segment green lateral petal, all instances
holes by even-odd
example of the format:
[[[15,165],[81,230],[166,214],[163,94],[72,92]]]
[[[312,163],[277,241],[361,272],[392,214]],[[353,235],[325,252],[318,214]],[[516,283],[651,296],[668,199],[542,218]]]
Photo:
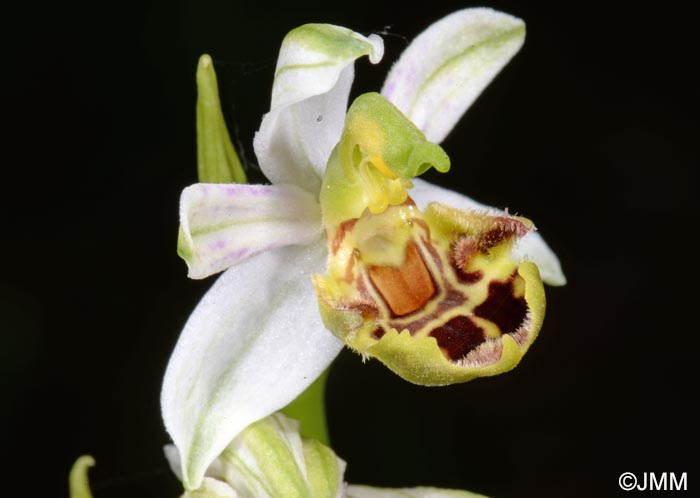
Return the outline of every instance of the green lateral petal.
[[[486,8],[469,8],[451,14],[430,26],[411,43],[391,70],[381,92],[409,117],[424,133],[431,142],[440,143],[483,90],[522,46],[525,35],[525,26],[522,20],[503,13]]]
[[[263,172],[272,183],[283,183],[294,184],[314,193],[318,193],[326,163],[332,149],[338,141],[343,127],[350,88],[353,78],[353,62],[358,58],[368,54],[372,63],[377,63],[383,55],[383,42],[377,35],[365,37],[346,28],[324,24],[308,24],[295,29],[286,36],[282,44],[275,74],[270,112],[264,116],[261,127],[254,139],[255,152]]]
[[[198,167],[198,178],[201,183],[247,183],[246,176],[232,143],[221,109],[217,82],[212,60],[209,55],[205,54],[200,57],[197,70],[196,77],[198,95],[196,109],[197,137]]]
[[[165,426],[181,455],[183,483],[187,489],[196,489],[201,483],[207,468],[235,436],[248,425],[280,409],[289,403],[321,374],[341,349],[342,343],[325,330],[318,313],[311,276],[325,269],[327,251],[321,241],[311,246],[291,246],[262,253],[233,267],[221,275],[193,312],[183,330],[171,358],[165,375],[161,397],[162,412]]]
[[[566,284],[566,278],[563,272],[559,259],[537,231],[531,230],[515,244],[512,254],[515,261],[531,261],[537,265],[543,282],[553,286],[562,286]],[[415,187],[408,192],[420,210],[426,209],[429,203],[435,201],[466,211],[474,210],[496,214],[503,212],[495,208],[479,203],[468,197],[458,193],[429,183],[423,180],[417,179],[413,182]]]
[[[347,498],[487,498],[483,495],[461,490],[443,489],[427,487],[403,488],[383,488],[360,485],[349,485],[347,489]]]
[[[203,184],[199,183],[184,189],[180,201],[180,231],[178,241],[178,252],[188,265],[190,278],[203,278],[226,269],[256,254],[278,247],[294,244],[307,244],[319,238],[321,234],[320,206],[311,194],[293,185],[273,185]]]
[[[278,413],[250,425],[237,436],[209,466],[203,484],[207,486],[207,480],[217,482],[232,490],[237,498],[333,498],[342,496],[345,464],[332,450],[317,441],[300,437],[298,422]],[[179,457],[172,447],[165,447],[165,453],[172,468],[177,472],[180,466]],[[202,494],[203,498],[210,495]]]

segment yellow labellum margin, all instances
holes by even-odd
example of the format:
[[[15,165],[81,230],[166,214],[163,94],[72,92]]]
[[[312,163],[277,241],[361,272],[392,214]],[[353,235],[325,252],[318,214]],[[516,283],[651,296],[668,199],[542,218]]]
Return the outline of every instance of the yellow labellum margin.
[[[328,273],[314,278],[324,325],[353,349],[366,356],[376,357],[400,376],[419,385],[443,385],[499,374],[515,367],[539,333],[543,320],[545,305],[544,292],[537,266],[527,261],[518,263],[512,257],[513,244],[532,229],[532,223],[525,218],[474,211],[462,211],[434,202],[421,214],[407,193],[411,178],[432,167],[445,172],[451,163],[442,149],[429,141],[399,110],[378,94],[364,94],[351,105],[341,141],[329,161],[320,199],[330,256]]]

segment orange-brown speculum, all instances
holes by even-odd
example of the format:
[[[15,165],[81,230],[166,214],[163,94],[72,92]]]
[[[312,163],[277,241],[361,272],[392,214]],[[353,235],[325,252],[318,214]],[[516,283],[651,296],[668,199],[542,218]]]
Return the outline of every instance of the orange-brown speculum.
[[[400,267],[384,266],[371,266],[367,269],[370,280],[389,307],[393,315],[401,317],[422,309],[435,293],[435,287],[432,281],[431,275],[423,260],[415,243],[409,242],[406,246],[403,263]]]

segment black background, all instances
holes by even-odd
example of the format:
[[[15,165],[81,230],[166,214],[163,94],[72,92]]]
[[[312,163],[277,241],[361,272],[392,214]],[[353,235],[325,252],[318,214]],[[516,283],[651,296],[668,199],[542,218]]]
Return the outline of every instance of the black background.
[[[519,367],[511,373],[446,388],[428,389],[406,384],[378,364],[344,351],[332,367],[327,404],[334,449],[349,462],[346,478],[351,482],[390,486],[430,485],[468,489],[503,498],[617,496],[620,472],[688,472],[690,490],[697,476],[686,453],[694,450],[697,419],[694,354],[697,333],[696,262],[698,138],[695,21],[678,8],[630,4],[491,2],[487,5],[524,18],[528,31],[525,46],[442,144],[452,157],[453,171],[428,179],[531,218],[561,258],[569,283],[565,288],[548,288],[548,312],[541,335]],[[305,22],[329,22],[367,33],[386,30],[386,56],[379,68],[360,61],[353,93],[378,89],[388,68],[407,42],[433,21],[471,2],[430,2],[414,7],[376,2],[299,2],[282,7],[266,2],[161,1],[5,6],[3,74],[2,269],[0,280],[2,451],[11,461],[3,470],[3,488],[21,487],[24,496],[67,496],[66,475],[76,456],[90,452],[98,461],[91,474],[95,497],[175,497],[181,492],[160,451],[168,439],[161,423],[158,398],[162,373],[185,319],[212,281],[190,281],[175,251],[179,191],[196,180],[194,121],[194,72],[199,54],[209,52],[216,64],[226,116],[253,169],[252,137],[268,104],[276,55],[284,33]]]

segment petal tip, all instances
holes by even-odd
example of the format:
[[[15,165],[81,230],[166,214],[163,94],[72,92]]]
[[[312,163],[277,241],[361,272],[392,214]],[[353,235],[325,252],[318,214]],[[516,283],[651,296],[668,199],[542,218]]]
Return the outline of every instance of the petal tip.
[[[369,59],[372,64],[376,64],[380,62],[383,57],[384,53],[384,46],[383,39],[379,35],[375,34],[370,34],[367,39],[372,44],[372,50],[369,54]]]

